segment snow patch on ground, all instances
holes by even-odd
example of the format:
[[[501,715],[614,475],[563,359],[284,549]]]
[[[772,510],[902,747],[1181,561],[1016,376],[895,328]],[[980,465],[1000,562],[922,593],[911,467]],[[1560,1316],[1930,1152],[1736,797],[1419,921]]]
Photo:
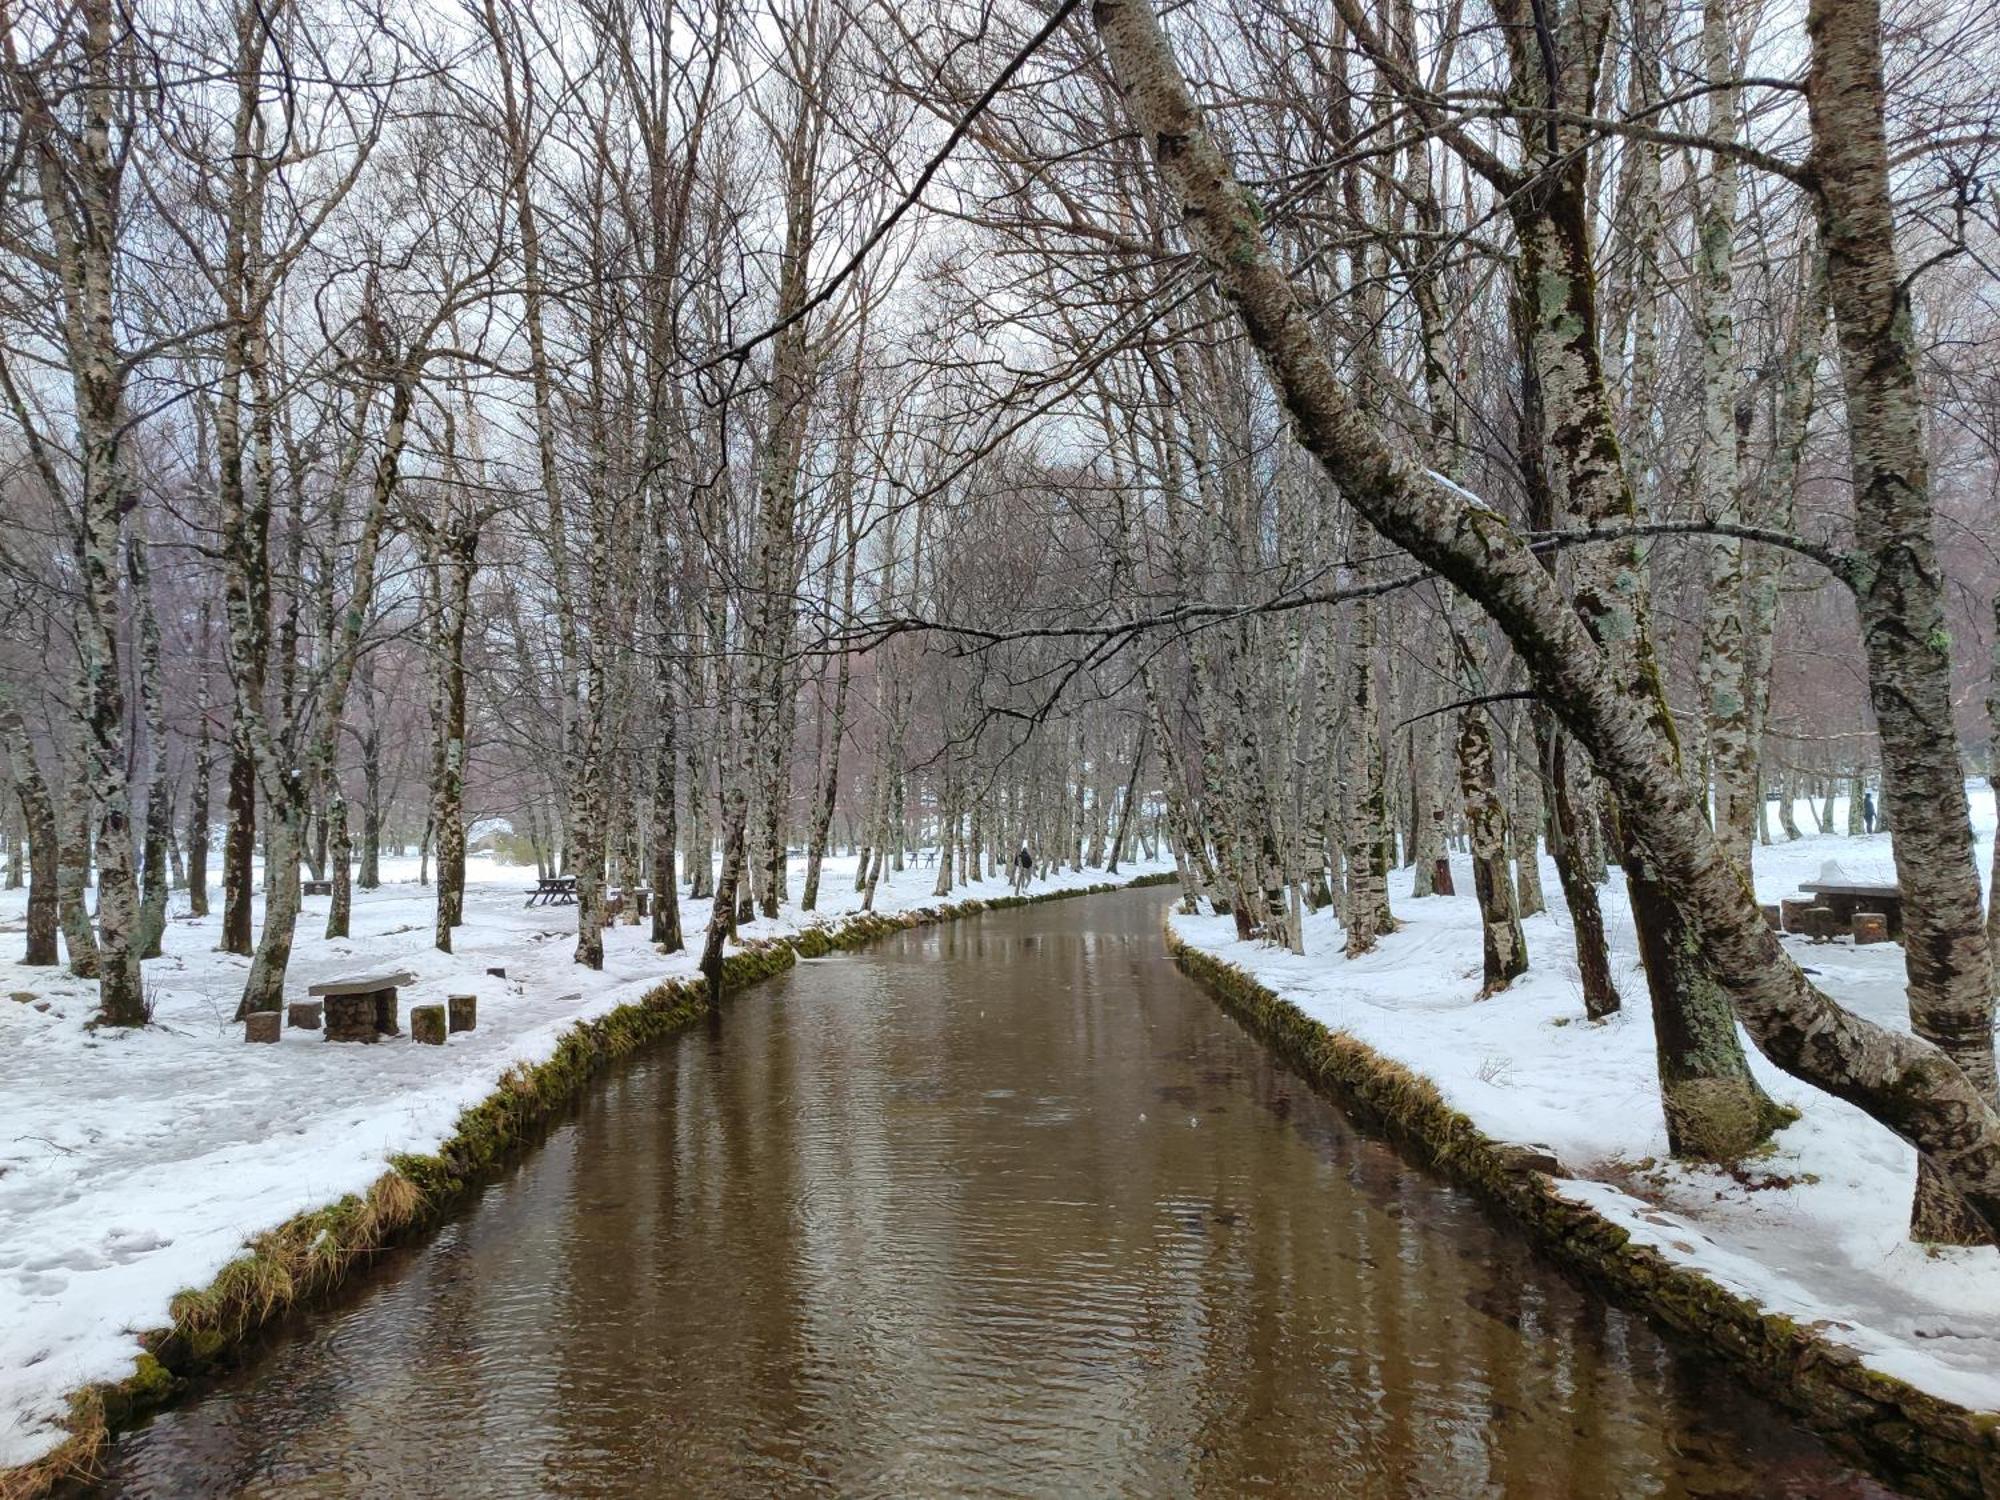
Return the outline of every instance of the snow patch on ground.
[[[1182,939],[1244,971],[1330,1029],[1346,1033],[1436,1082],[1446,1098],[1493,1138],[1550,1147],[1572,1174],[1559,1189],[1630,1230],[1636,1238],[1770,1310],[1821,1329],[1880,1371],[1967,1407],[2000,1411],[2000,1249],[1923,1251],[1906,1240],[1916,1153],[1856,1109],[1782,1074],[1752,1051],[1752,1066],[1769,1092],[1802,1115],[1741,1177],[1671,1164],[1655,1080],[1650,1012],[1622,879],[1602,892],[1614,968],[1625,1009],[1602,1026],[1584,1021],[1573,934],[1552,866],[1545,859],[1543,882],[1552,909],[1525,922],[1532,969],[1503,994],[1481,1001],[1480,941],[1468,862],[1454,861],[1455,897],[1414,899],[1400,878],[1391,900],[1402,927],[1364,958],[1344,960],[1340,930],[1328,912],[1307,919],[1304,956],[1237,939],[1230,918],[1174,915]],[[1885,1026],[1908,1027],[1901,945],[1813,944],[1787,936],[1787,947],[1842,1004]],[[1834,859],[1853,880],[1894,882],[1889,838],[1818,834],[1754,851],[1758,898],[1775,903]],[[1990,878],[1996,812],[1991,790],[1972,788],[1982,878]]]
[[[545,1060],[564,1031],[697,971],[693,954],[661,956],[646,939],[647,924],[607,928],[601,974],[574,965],[575,907],[524,907],[533,872],[476,857],[469,860],[465,919],[450,956],[432,949],[433,890],[415,883],[415,860],[384,860],[385,886],[355,895],[350,940],[322,938],[328,897],[305,897],[287,991],[295,999],[314,981],[403,968],[418,976],[399,996],[406,1033],[408,1006],[475,992],[479,1025],[436,1049],[397,1038],[372,1046],[328,1045],[319,1033],[286,1029],[278,1045],[246,1046],[232,1018],[250,961],[216,951],[220,916],[170,920],[162,957],[144,965],[155,1024],[136,1031],[88,1030],[96,986],[59,970],[18,964],[26,894],[0,891],[0,1183],[0,1469],[33,1461],[59,1443],[67,1391],[130,1374],[140,1331],[165,1325],[174,1293],[208,1284],[254,1234],[372,1184],[392,1154],[433,1151],[452,1134],[459,1112],[487,1096],[511,1066]],[[850,856],[827,861],[818,917],[786,916],[745,926],[749,940],[794,932],[815,920],[832,926],[861,909]],[[1006,894],[1005,878],[957,885],[947,899],[934,896],[935,870],[913,868],[886,876],[875,896],[879,912]],[[1102,883],[1113,877],[1086,868],[1031,882],[1031,894]],[[683,905],[696,947],[707,904]],[[1126,880],[1172,867],[1139,862],[1121,872]],[[803,861],[793,862],[792,895],[803,887]]]

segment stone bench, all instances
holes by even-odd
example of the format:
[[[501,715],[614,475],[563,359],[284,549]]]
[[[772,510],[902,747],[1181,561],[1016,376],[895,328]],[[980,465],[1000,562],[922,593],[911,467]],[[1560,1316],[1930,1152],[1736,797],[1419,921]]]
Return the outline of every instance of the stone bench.
[[[415,977],[407,972],[397,971],[308,985],[308,994],[324,1001],[325,1040],[373,1042],[384,1036],[400,1035],[397,1017],[397,988],[415,982]]]

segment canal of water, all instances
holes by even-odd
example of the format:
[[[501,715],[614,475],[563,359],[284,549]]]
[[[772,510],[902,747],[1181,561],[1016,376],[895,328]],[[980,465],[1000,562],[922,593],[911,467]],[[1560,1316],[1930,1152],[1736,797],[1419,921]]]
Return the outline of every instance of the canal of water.
[[[715,1020],[620,1067],[541,1147],[419,1246],[394,1255],[335,1304],[293,1319],[233,1374],[113,1447],[108,1489],[127,1496],[1631,1496],[1856,1497],[1887,1495],[1730,1377],[1581,1291],[1453,1190],[1349,1126],[1173,968],[1161,943],[1162,891],[1142,891],[989,913],[799,967],[734,999]]]

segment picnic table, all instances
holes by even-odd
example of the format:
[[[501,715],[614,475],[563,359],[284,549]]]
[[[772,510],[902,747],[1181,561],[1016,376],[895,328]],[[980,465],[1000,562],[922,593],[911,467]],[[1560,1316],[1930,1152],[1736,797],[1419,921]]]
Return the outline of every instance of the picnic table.
[[[323,998],[325,1004],[324,1035],[327,1041],[373,1042],[385,1035],[400,1035],[397,1017],[397,988],[415,982],[415,976],[401,970],[309,984],[308,995]]]
[[[1842,880],[1802,883],[1801,889],[1815,897],[1818,904],[1832,911],[1837,922],[1844,926],[1851,925],[1856,913],[1877,913],[1885,918],[1890,939],[1900,941],[1902,934],[1902,898],[1899,886]]]
[[[577,877],[573,875],[562,875],[540,879],[535,888],[528,893],[526,905],[532,907],[538,904],[546,905],[575,904],[577,900]]]
[[[1882,917],[1888,939],[1900,941],[1903,929],[1902,894],[1898,885],[1857,878],[1841,868],[1837,861],[1825,861],[1816,880],[1802,883],[1800,888],[1811,900],[1810,907],[1822,908],[1830,914],[1832,926],[1841,932],[1852,930],[1857,915],[1872,914]],[[1793,919],[1803,920],[1808,907],[1804,902],[1787,901],[1785,928],[1789,931],[1799,930]]]

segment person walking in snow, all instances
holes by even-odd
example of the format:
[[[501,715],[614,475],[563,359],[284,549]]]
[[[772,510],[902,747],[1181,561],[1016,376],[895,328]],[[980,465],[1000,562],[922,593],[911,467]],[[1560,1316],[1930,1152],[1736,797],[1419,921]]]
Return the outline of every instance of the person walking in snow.
[[[1012,891],[1016,896],[1022,893],[1030,877],[1034,862],[1025,838],[1011,863]]]
[[[1876,829],[1877,809],[1873,790],[1864,792],[1862,813],[1865,833],[1872,835]]]

